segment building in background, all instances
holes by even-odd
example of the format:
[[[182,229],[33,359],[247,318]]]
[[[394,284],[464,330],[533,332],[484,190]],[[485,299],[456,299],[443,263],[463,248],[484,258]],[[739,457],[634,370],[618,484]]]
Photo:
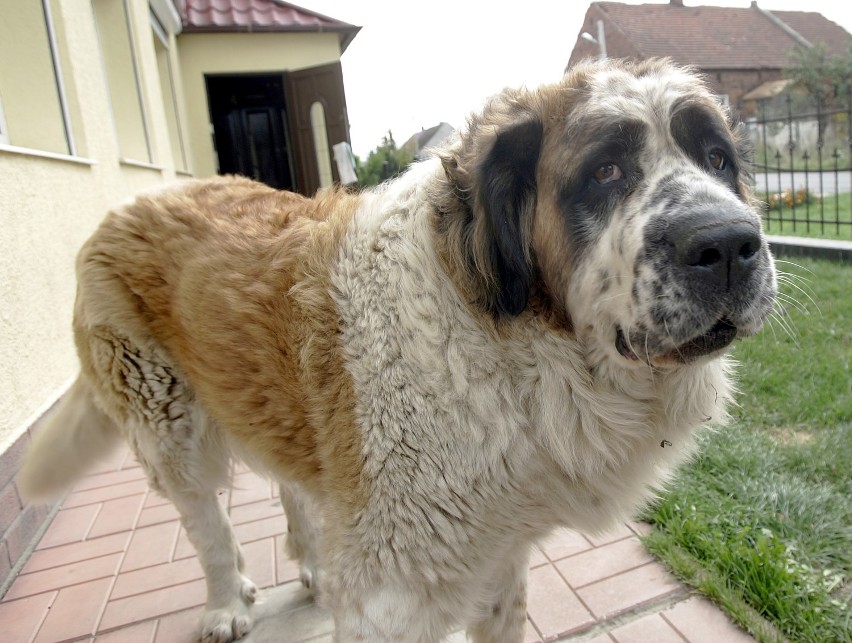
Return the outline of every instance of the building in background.
[[[811,47],[821,42],[829,54],[845,54],[852,38],[843,28],[818,13],[803,11],[767,11],[753,1],[749,8],[738,8],[707,6],[684,6],[683,0],[672,0],[666,4],[631,5],[615,2],[593,2],[589,7],[568,63],[569,67],[586,58],[599,57],[603,46],[608,57],[640,60],[657,57],[670,57],[677,63],[697,66],[706,76],[717,94],[739,111],[753,106],[741,103],[743,96],[764,84],[782,79],[785,70],[791,67],[790,52],[796,47]]]
[[[440,124],[424,130],[413,135],[404,143],[400,149],[416,161],[422,160],[428,157],[431,150],[439,146],[455,133],[455,129],[449,124],[445,122],[441,122]]]

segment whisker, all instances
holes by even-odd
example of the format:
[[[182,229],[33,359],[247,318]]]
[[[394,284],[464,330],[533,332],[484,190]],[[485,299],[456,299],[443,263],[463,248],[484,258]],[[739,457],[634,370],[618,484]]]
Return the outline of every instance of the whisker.
[[[801,283],[809,287],[813,280],[801,275],[796,274],[790,272],[778,271],[777,278],[779,282],[790,283]]]
[[[779,325],[792,340],[796,346],[800,348],[800,346],[793,327],[786,318],[786,315],[783,315],[776,311],[774,311],[769,315],[776,320]]]
[[[789,281],[785,281],[784,283],[793,288],[794,288],[807,298],[813,305],[816,309],[819,314],[822,315],[822,312],[818,304],[808,292],[794,283]]]
[[[777,296],[778,300],[782,301],[792,306],[805,315],[810,314],[809,308],[790,295],[783,293],[778,292]]]
[[[653,372],[653,367],[650,360],[650,354],[648,346],[649,334],[645,332],[645,363],[652,374]]]
[[[775,342],[777,343],[785,336],[790,337],[789,330],[782,325],[778,320],[775,314],[773,313],[768,316],[767,321],[767,326],[772,329],[773,334]],[[783,336],[779,337],[776,331],[776,326],[782,330]]]
[[[791,261],[775,258],[775,263],[777,264],[781,263],[782,264],[787,264],[795,267],[805,271],[809,273],[813,276],[817,276],[814,272],[802,265]]]
[[[596,303],[603,303],[619,297],[623,295],[621,293],[617,293],[612,295],[598,299]]]
[[[778,343],[778,336],[772,323],[773,319],[771,313],[770,315],[767,321],[768,321],[767,326],[771,331],[772,332],[775,343]]]

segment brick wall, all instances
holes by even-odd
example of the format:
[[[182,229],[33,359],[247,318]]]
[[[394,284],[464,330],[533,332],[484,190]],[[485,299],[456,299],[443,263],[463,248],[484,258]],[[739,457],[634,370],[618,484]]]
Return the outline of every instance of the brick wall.
[[[715,92],[728,95],[730,104],[739,114],[743,119],[750,115],[741,103],[742,96],[765,82],[779,80],[783,77],[781,69],[764,69],[762,70],[708,70],[704,71]]]
[[[4,594],[20,567],[25,562],[36,537],[48,523],[58,502],[52,506],[24,504],[22,501],[14,478],[18,471],[25,452],[30,443],[32,432],[38,428],[38,423],[29,429],[8,449],[0,455],[0,597]]]

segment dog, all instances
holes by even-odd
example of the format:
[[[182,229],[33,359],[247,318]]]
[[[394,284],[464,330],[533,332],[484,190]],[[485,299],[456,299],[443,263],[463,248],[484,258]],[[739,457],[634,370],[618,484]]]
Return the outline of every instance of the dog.
[[[732,363],[725,353],[734,340],[756,334],[774,307],[777,285],[775,268],[749,186],[747,141],[699,76],[664,59],[640,63],[592,62],[570,69],[561,81],[534,89],[508,89],[488,101],[453,142],[384,186],[358,193],[331,189],[309,199],[236,177],[190,180],[147,194],[113,210],[79,253],[74,329],[82,373],[30,449],[19,482],[30,498],[61,490],[121,437],[129,443],[154,489],[173,502],[204,569],[208,594],[199,634],[208,643],[232,642],[250,631],[256,588],[244,574],[239,547],[217,497],[235,457],[279,481],[288,525],[287,551],[300,565],[302,580],[333,613],[336,642],[436,641],[462,626],[475,642],[515,642],[523,640],[528,551],[558,526],[596,532],[632,515],[694,450],[697,430],[724,420],[733,395]]]

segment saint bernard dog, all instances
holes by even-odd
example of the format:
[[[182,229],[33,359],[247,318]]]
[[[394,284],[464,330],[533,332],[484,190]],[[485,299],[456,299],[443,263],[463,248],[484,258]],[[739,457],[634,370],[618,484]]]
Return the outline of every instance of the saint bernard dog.
[[[595,533],[632,515],[694,450],[696,430],[723,421],[732,396],[730,344],[758,332],[775,304],[776,273],[749,182],[745,139],[716,98],[692,71],[659,61],[587,63],[569,70],[561,81],[534,89],[507,90],[489,100],[454,141],[386,185],[356,193],[332,189],[307,198],[237,177],[190,180],[138,198],[111,212],[79,253],[74,330],[82,374],[32,446],[19,481],[32,499],[62,490],[120,437],[129,443],[154,489],[173,502],[204,569],[208,594],[199,634],[208,643],[232,641],[250,632],[256,588],[245,574],[238,542],[217,497],[236,458],[279,482],[288,525],[287,552],[300,563],[302,580],[333,614],[336,642],[438,641],[460,627],[476,642],[519,642],[524,634],[526,579],[529,548],[560,525]]]

